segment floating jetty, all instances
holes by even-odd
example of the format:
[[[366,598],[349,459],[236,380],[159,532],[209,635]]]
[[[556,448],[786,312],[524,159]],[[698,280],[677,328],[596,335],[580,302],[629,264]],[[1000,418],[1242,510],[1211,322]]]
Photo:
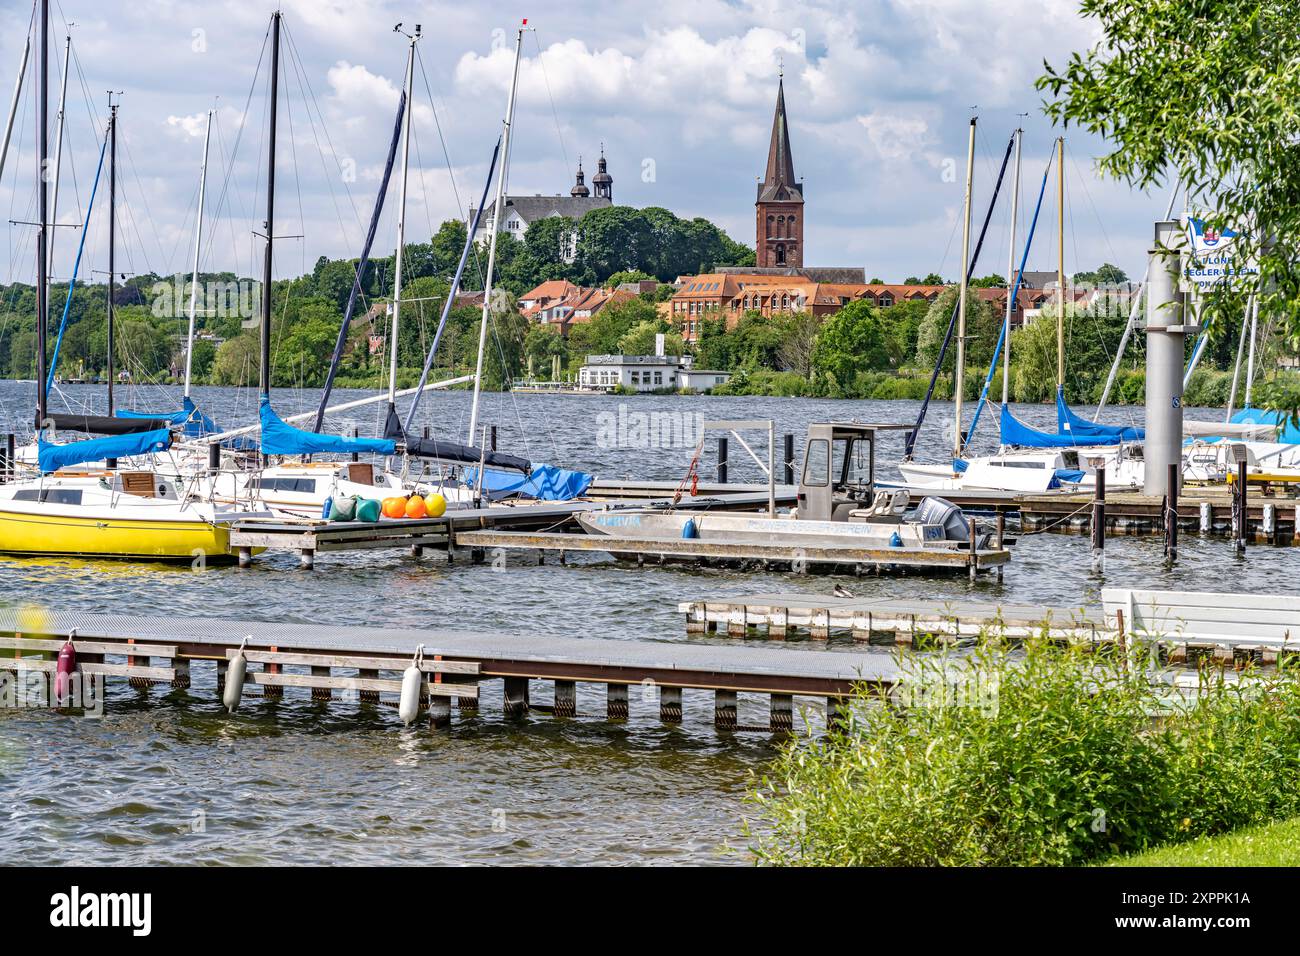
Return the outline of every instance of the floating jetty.
[[[136,687],[159,683],[178,688],[193,688],[192,663],[214,662],[212,693],[220,694],[229,662],[242,648],[249,667],[245,694],[258,686],[265,697],[280,697],[286,688],[306,689],[313,699],[391,700],[402,689],[400,675],[423,644],[423,708],[433,726],[451,721],[453,699],[464,712],[478,710],[480,684],[502,680],[504,712],[515,717],[537,708],[561,717],[578,717],[576,685],[582,683],[605,685],[605,719],[626,719],[629,715],[629,687],[641,687],[638,697],[655,699],[659,718],[666,723],[681,723],[683,692],[711,693],[715,726],[738,730],[737,695],[744,692],[769,696],[769,724],[759,730],[792,730],[795,697],[821,698],[829,719],[837,719],[855,686],[865,683],[885,692],[896,682],[899,669],[887,653],[867,652],[798,653],[782,649],[675,642],[628,641],[431,630],[312,625],[208,619],[85,614],[60,611],[36,613],[3,610],[0,617],[0,670],[53,672],[56,662],[50,658],[74,630],[80,670],[129,679]],[[553,684],[552,703],[534,705],[531,697],[537,681]],[[120,662],[102,663],[106,655]]]
[[[851,635],[854,640],[914,647],[926,642],[957,643],[972,641],[986,630],[1015,641],[1035,636],[1096,646],[1137,638],[1156,644],[1161,659],[1172,664],[1211,662],[1239,668],[1250,664],[1275,664],[1288,655],[1300,655],[1300,608],[1279,608],[1273,600],[1252,595],[1106,588],[1101,607],[1057,608],[1025,604],[991,604],[969,601],[905,600],[809,594],[765,594],[721,597],[679,603],[688,633],[782,640],[798,635],[824,641],[834,635]]]

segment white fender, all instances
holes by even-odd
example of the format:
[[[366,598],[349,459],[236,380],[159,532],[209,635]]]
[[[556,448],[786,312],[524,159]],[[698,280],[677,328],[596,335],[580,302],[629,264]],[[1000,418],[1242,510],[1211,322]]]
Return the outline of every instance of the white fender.
[[[418,644],[411,664],[403,673],[398,712],[400,718],[406,726],[411,725],[419,715],[423,674],[419,665],[423,657],[424,644]]]

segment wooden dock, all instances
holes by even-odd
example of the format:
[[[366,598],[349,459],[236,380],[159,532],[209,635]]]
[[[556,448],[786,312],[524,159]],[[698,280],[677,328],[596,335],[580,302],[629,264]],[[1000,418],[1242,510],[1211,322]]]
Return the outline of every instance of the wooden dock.
[[[405,519],[382,518],[377,522],[339,522],[316,518],[271,517],[247,518],[230,523],[230,544],[237,552],[240,566],[249,566],[257,549],[293,551],[299,553],[301,566],[310,570],[317,552],[404,548],[419,556],[429,547],[454,554],[459,533],[487,529],[538,530],[576,527],[576,514],[611,506],[611,502],[585,499],[567,502],[501,502],[478,508],[453,509],[438,518]],[[767,506],[768,497],[765,488],[762,492],[741,491],[686,497],[675,506],[680,510],[752,511]],[[642,499],[617,499],[612,503],[640,507],[670,504],[670,497]]]
[[[902,569],[968,573],[972,578],[981,571],[996,571],[1000,577],[1002,568],[1011,558],[1007,548],[976,549],[954,548],[903,549],[850,547],[841,545],[795,546],[740,539],[698,539],[643,538],[577,533],[548,533],[493,530],[457,533],[457,546],[470,548],[557,552],[563,562],[566,553],[584,551],[606,552],[621,560],[636,561],[639,565],[690,562],[706,566],[758,565],[765,568],[800,571],[815,569],[844,569],[860,574]]]
[[[11,654],[35,653],[36,657],[0,657],[0,670],[50,672],[55,664],[49,657],[75,628],[79,667],[129,679],[138,686],[159,682],[182,688],[191,687],[191,663],[207,661],[216,665],[212,692],[219,692],[229,662],[247,635],[248,687],[261,687],[263,697],[279,697],[289,688],[308,692],[314,700],[375,700],[400,690],[400,671],[409,665],[418,645],[424,644],[424,709],[434,726],[450,722],[453,699],[464,712],[479,708],[478,686],[487,681],[503,681],[503,710],[514,717],[541,708],[559,717],[577,717],[577,683],[604,684],[604,718],[617,720],[629,717],[629,687],[638,686],[665,723],[681,722],[683,692],[711,693],[715,726],[737,730],[737,693],[754,693],[770,697],[768,731],[792,729],[795,696],[821,698],[834,721],[856,686],[865,683],[884,693],[898,680],[898,667],[888,654],[864,651],[797,652],[783,649],[676,642],[625,641],[433,630],[312,625],[199,618],[137,617],[56,611],[37,613],[4,610],[0,612],[0,644]],[[552,704],[532,707],[532,685],[540,681],[554,684]],[[105,654],[123,659],[126,663],[99,664]]]
[[[1139,615],[1130,608],[1128,624],[1119,614],[1108,614],[1100,607],[1057,608],[1027,604],[992,604],[969,601],[905,600],[809,594],[762,594],[716,598],[679,603],[688,634],[714,633],[740,639],[761,638],[780,641],[798,635],[825,641],[833,635],[851,635],[855,641],[894,644],[906,647],[971,642],[986,630],[1013,641],[1037,636],[1093,646],[1113,644],[1140,627]],[[1300,654],[1300,638],[1265,634],[1260,627],[1238,629],[1234,636],[1210,635],[1195,620],[1170,618],[1174,624],[1140,636],[1156,645],[1162,661],[1172,664],[1196,664],[1205,661],[1239,669],[1249,663],[1273,665],[1285,654]]]

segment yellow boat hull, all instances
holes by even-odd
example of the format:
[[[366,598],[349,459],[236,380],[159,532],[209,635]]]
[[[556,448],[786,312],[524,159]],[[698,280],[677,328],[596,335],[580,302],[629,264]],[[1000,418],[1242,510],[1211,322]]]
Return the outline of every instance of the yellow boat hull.
[[[0,553],[192,561],[202,556],[206,559],[231,557],[228,527],[202,521],[156,520],[32,515],[0,510]]]

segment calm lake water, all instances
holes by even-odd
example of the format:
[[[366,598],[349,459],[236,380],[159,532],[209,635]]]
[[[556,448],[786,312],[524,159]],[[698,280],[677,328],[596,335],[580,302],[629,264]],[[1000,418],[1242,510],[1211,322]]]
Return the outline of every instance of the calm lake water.
[[[209,670],[198,666],[189,692],[113,690],[102,720],[0,710],[0,863],[174,864],[305,863],[745,863],[742,796],[775,751],[766,735],[714,733],[708,696],[687,692],[684,724],[666,729],[634,690],[629,722],[612,725],[595,716],[560,722],[538,713],[518,722],[500,717],[499,688],[488,687],[482,716],[456,721],[450,731],[403,730],[392,711],[290,699],[277,703],[247,700],[235,718],[219,713]],[[705,596],[776,590],[830,592],[838,578],[623,566],[598,557],[539,568],[518,556],[505,569],[413,559],[401,552],[320,554],[315,572],[299,571],[296,555],[263,555],[249,571],[223,566],[198,574],[167,566],[0,558],[0,601],[93,611],[266,619],[311,623],[396,624],[619,639],[686,641],[676,603]],[[1234,557],[1226,540],[1183,536],[1178,566],[1165,567],[1159,539],[1111,538],[1104,578],[1091,573],[1085,537],[1043,534],[1022,538],[1002,585],[959,578],[866,578],[846,583],[859,594],[1035,602],[1066,607],[1095,603],[1102,585],[1261,591],[1296,599],[1300,549],[1252,548],[1244,560]],[[917,403],[760,398],[540,396],[485,395],[481,420],[498,426],[501,448],[608,477],[681,478],[694,448],[608,447],[620,413],[659,412],[689,418],[774,418],[780,431],[802,435],[810,421],[837,419],[896,422],[914,419]],[[225,428],[254,421],[255,397],[246,391],[198,388],[194,398]],[[463,440],[470,395],[456,392],[426,396],[420,418],[436,431]],[[0,431],[22,431],[31,418],[33,385],[0,381]],[[936,402],[916,457],[936,461],[947,443],[952,406]],[[179,406],[178,389],[119,389],[119,405],[156,410]],[[54,406],[99,411],[103,389],[67,386]],[[314,406],[315,395],[284,390],[274,397],[283,416]],[[733,441],[731,481],[762,478]],[[892,435],[877,453],[885,477],[901,453],[902,436]],[[1050,406],[1021,406],[1016,415],[1043,428],[1055,423]],[[603,713],[602,688],[580,689],[580,713]],[[741,723],[762,722],[766,701],[742,698]],[[379,414],[372,408],[353,413],[364,434],[375,434]],[[976,447],[996,445],[996,416],[988,416]],[[1141,409],[1116,409],[1104,416],[1111,422],[1137,421]],[[790,642],[790,653],[827,652],[806,642]],[[1216,420],[1222,411],[1188,409],[1188,416]]]

